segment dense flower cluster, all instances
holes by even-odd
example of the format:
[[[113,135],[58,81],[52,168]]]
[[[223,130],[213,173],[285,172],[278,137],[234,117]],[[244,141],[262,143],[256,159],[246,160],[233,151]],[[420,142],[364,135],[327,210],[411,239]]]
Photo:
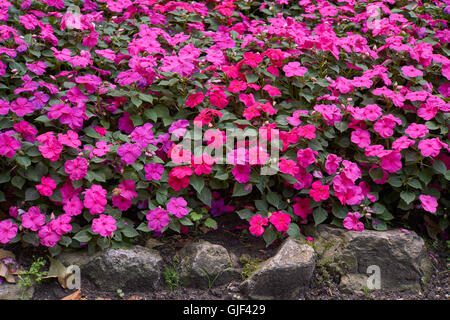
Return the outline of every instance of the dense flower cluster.
[[[385,230],[401,211],[419,210],[444,232],[448,225],[448,185],[450,161],[448,139],[450,61],[447,46],[450,36],[447,24],[450,3],[446,1],[265,0],[245,1],[71,0],[0,0],[0,202],[10,216],[0,215],[0,243],[25,242],[49,247],[54,255],[64,246],[96,248],[132,241],[143,231],[158,235],[169,229],[180,233],[200,225],[216,229],[215,215],[235,214],[248,221],[250,234],[263,237],[268,244],[284,234],[299,238],[302,224],[327,222],[356,231],[366,228]],[[265,138],[256,143],[246,142],[225,148],[228,129],[253,129]],[[205,131],[199,143],[188,149],[177,143],[195,135],[195,129]],[[279,158],[275,158],[263,145],[273,146],[279,137]],[[223,160],[205,151],[204,147],[215,150],[225,149]],[[261,173],[269,164],[278,170],[270,175]]]

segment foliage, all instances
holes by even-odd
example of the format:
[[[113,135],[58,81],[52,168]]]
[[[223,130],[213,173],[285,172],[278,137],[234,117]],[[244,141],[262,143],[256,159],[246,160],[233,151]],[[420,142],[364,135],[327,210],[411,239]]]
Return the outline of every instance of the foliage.
[[[241,272],[241,276],[243,280],[247,279],[259,268],[260,264],[262,261],[258,258],[253,258],[253,260],[250,256],[246,255],[242,255],[239,260],[242,265],[243,263],[243,267]]]
[[[41,257],[40,257],[32,263],[29,270],[18,271],[18,280],[17,285],[22,291],[22,299],[32,298],[27,296],[29,289],[34,286],[40,283],[44,279],[48,272],[40,270],[46,265],[45,260]]]
[[[270,243],[283,236],[299,237],[302,223],[329,223],[355,230],[369,229],[386,230],[389,224],[410,210],[419,210],[432,219],[442,233],[448,226],[448,186],[450,163],[448,153],[449,69],[447,21],[449,10],[441,1],[334,1],[310,0],[173,2],[152,0],[96,1],[63,0],[5,1],[0,2],[0,200],[9,217],[0,221],[0,243],[22,242],[49,247],[52,255],[57,255],[63,247],[101,249],[132,243],[144,232],[157,236],[167,231],[186,233],[195,228],[217,229],[214,217],[235,212],[250,225],[250,232]],[[192,155],[195,150],[177,147],[178,142],[192,142],[198,129],[210,129],[196,148],[223,147],[222,134],[231,129],[254,130],[267,138],[258,144],[226,147],[224,164],[201,150],[201,165]],[[264,152],[261,143],[276,147],[276,129],[279,133],[279,158]],[[260,174],[267,166],[279,170],[271,175]]]

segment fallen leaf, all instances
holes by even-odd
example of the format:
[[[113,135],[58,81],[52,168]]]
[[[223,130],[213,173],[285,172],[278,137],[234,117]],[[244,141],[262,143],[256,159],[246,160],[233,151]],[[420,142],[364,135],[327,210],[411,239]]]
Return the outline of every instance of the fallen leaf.
[[[9,283],[15,283],[17,282],[16,279],[12,273],[11,274],[9,269],[4,263],[0,262],[0,277],[6,278],[4,279]]]
[[[156,247],[159,246],[164,245],[164,243],[160,242],[157,240],[153,238],[149,238],[146,242],[146,247],[151,249]]]
[[[15,257],[14,253],[11,252],[6,250],[0,249],[0,259],[6,258],[9,257],[15,259]]]
[[[135,295],[130,297],[126,300],[143,300],[143,298],[139,296]]]
[[[426,223],[426,228],[429,235],[432,239],[437,240],[438,238],[437,236],[441,233],[443,232],[439,225],[435,222],[434,221],[433,219],[426,215],[424,215],[424,219]]]
[[[80,300],[82,299],[82,295],[81,290],[78,290],[73,293],[61,299],[62,300]]]
[[[64,289],[68,287],[66,281],[69,274],[68,273],[66,268],[62,263],[57,260],[50,257],[48,257],[50,261],[50,267],[46,277],[44,277],[45,279],[52,278],[57,278],[59,283]]]

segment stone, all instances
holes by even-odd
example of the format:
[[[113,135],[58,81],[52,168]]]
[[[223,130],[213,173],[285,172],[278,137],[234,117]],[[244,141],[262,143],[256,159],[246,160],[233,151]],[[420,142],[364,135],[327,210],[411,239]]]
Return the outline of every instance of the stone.
[[[431,277],[432,267],[427,254],[426,246],[422,238],[412,231],[405,232],[397,229],[382,231],[365,230],[361,232],[337,228],[321,224],[317,229],[313,245],[320,256],[319,264],[327,269],[329,273],[336,275],[340,278],[340,287],[347,293],[360,293],[365,291],[366,287],[371,288],[367,284],[367,279],[375,274],[374,271],[368,270],[369,266],[376,266],[370,268],[379,268],[380,274],[380,289],[398,290],[413,289],[418,289]]]
[[[281,246],[273,257],[263,262],[257,270],[246,280],[240,286],[241,290],[252,299],[261,299],[265,300],[276,299],[292,299],[309,287],[313,278],[317,256],[313,248],[307,244],[303,244],[289,237]]]
[[[69,252],[65,252],[60,255],[57,260],[67,267],[71,265],[75,265],[80,267],[80,269],[84,269],[82,268],[91,260],[100,254],[101,253],[96,253],[92,255],[89,255],[87,250],[78,250],[80,251]]]
[[[162,275],[164,264],[163,259],[157,251],[140,246],[135,246],[130,249],[108,249],[95,256],[87,262],[82,269],[81,277],[86,276],[101,290],[110,291],[115,291],[119,289],[126,291],[142,292],[156,290],[162,286]]]
[[[15,284],[5,283],[5,282],[1,284],[0,285],[0,300],[24,300],[31,299],[34,293],[34,287],[32,287],[26,290],[25,293],[22,290],[22,288],[20,288]]]
[[[206,288],[210,288],[228,283],[235,279],[240,277],[239,273],[233,266],[232,258],[226,249],[222,246],[216,244],[212,244],[206,241],[187,244],[179,253],[180,260],[180,279],[184,287]]]

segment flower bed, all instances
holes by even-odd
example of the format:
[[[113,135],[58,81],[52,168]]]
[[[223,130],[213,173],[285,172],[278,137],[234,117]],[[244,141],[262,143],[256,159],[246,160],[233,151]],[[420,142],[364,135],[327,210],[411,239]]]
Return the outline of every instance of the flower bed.
[[[254,236],[262,236],[268,245],[285,234],[299,238],[301,224],[327,222],[353,230],[385,230],[403,214],[417,209],[437,235],[448,227],[448,149],[449,73],[447,16],[449,9],[443,1],[426,2],[385,0],[374,4],[361,1],[230,1],[182,2],[146,0],[132,1],[70,1],[54,0],[0,2],[0,200],[5,214],[0,215],[0,244],[22,242],[49,247],[54,256],[64,247],[87,247],[92,250],[134,242],[142,234],[158,236],[168,230],[184,233],[201,228],[217,228],[216,215],[238,213]]]

